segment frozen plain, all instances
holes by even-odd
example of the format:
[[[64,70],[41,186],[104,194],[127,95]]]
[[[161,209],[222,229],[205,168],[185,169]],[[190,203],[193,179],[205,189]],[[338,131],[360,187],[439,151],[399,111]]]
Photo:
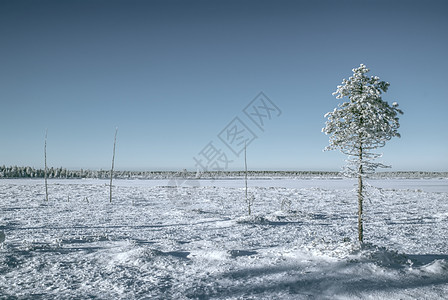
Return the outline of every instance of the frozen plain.
[[[6,238],[0,250],[0,298],[11,299],[229,299],[448,299],[448,179],[410,179],[370,180],[369,199],[365,204],[365,245],[356,243],[357,201],[353,181],[344,179],[266,179],[249,180],[249,193],[255,197],[252,217],[247,216],[243,181],[239,179],[227,180],[200,180],[178,186],[166,180],[114,180],[114,201],[109,204],[109,191],[106,180],[49,180],[50,202],[45,202],[43,180],[0,180],[0,230],[5,232]]]

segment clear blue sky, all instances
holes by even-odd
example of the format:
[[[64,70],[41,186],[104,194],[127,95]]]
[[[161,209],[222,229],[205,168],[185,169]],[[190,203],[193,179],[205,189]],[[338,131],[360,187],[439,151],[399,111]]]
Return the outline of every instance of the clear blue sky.
[[[1,105],[0,148],[0,164],[43,167],[44,130],[48,127],[48,164],[55,167],[105,169],[110,167],[115,126],[119,126],[116,159],[116,169],[175,170],[196,170],[194,158],[210,142],[228,156],[230,169],[242,169],[243,161],[229,150],[217,136],[236,116],[258,136],[248,147],[249,169],[318,170],[339,170],[345,159],[339,152],[322,152],[329,138],[320,132],[325,120],[323,115],[339,103],[332,94],[342,79],[350,77],[352,68],[364,62],[371,70],[371,74],[391,83],[390,91],[384,95],[384,100],[398,102],[405,113],[401,118],[401,139],[391,140],[380,152],[384,153],[382,161],[393,166],[393,170],[448,171],[448,58],[448,1],[127,1],[0,1],[0,101]],[[241,110],[262,90],[282,112],[266,122],[263,133]]]

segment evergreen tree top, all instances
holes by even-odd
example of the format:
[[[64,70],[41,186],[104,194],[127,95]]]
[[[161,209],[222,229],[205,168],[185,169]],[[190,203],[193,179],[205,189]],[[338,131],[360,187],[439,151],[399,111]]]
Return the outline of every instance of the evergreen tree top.
[[[398,132],[399,124],[399,120],[398,115],[403,113],[398,107],[398,103],[393,101],[392,105],[382,99],[382,94],[386,92],[390,85],[388,82],[380,80],[378,76],[370,76],[365,75],[370,71],[363,63],[357,68],[352,69],[353,75],[347,79],[343,79],[342,84],[337,86],[337,90],[333,94],[338,99],[348,98],[348,100],[339,104],[337,108],[324,115],[328,119],[325,126],[322,130],[325,134],[330,135],[329,140],[329,145],[324,150],[339,150],[345,154],[360,159],[365,171],[369,170],[372,171],[377,167],[385,165],[371,162],[372,160],[382,155],[369,152],[372,150],[384,146],[385,142],[396,136],[401,137]]]

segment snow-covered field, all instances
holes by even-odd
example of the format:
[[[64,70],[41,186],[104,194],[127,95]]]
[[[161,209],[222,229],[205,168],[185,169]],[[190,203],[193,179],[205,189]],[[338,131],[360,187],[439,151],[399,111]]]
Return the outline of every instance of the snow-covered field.
[[[50,202],[45,202],[43,180],[0,180],[0,232],[4,230],[5,240],[0,250],[0,298],[23,299],[84,299],[88,298],[111,299],[401,299],[448,299],[448,179],[412,180],[371,180],[370,184],[381,189],[369,188],[370,200],[365,203],[365,245],[356,243],[357,201],[352,180],[320,179],[301,180],[287,179],[249,180],[249,192],[255,196],[254,215],[248,217],[244,197],[244,182],[240,180],[202,180],[192,185],[170,186],[167,180],[115,180],[113,203],[109,203],[107,180],[49,180]]]

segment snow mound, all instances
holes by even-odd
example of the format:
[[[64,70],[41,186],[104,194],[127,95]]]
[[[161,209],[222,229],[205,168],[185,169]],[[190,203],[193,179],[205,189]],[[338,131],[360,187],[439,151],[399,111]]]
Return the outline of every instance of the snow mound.
[[[250,216],[246,216],[238,218],[236,221],[239,224],[245,224],[264,225],[268,225],[272,222],[266,218],[266,217],[258,215],[252,215]]]
[[[356,251],[360,248],[360,244],[352,242],[347,238],[342,239],[341,241],[333,240],[327,240],[323,238],[319,239],[315,239],[310,243],[304,246],[304,249],[310,253],[315,256],[324,256],[341,260],[345,260],[349,257]]]
[[[421,267],[421,270],[432,274],[444,274],[448,273],[448,261],[444,259],[439,259],[441,260],[435,260],[432,262],[428,264]]]
[[[399,269],[409,267],[413,265],[412,260],[407,256],[396,251],[390,250],[384,247],[380,247],[369,243],[365,243],[363,244],[359,244],[358,249],[355,249],[349,257],[351,262],[372,263],[376,265],[387,268]]]
[[[167,258],[169,260],[184,259],[188,260],[188,256],[191,252],[181,251],[162,251],[158,249],[149,248],[143,247],[126,247],[123,249],[118,250],[114,257],[109,261],[113,264],[119,263],[126,264],[140,265],[159,259]]]
[[[241,224],[264,225],[279,225],[296,224],[301,223],[297,220],[297,216],[291,216],[291,214],[282,213],[284,214],[282,214],[276,213],[272,214],[262,215],[254,215],[241,217],[236,220],[236,223]]]
[[[373,264],[380,267],[386,268],[397,269],[408,268],[414,264],[414,261],[404,254],[382,247],[367,243],[352,242],[347,239],[343,239],[342,241],[327,241],[323,239],[314,241],[305,248],[315,256],[325,256],[350,263],[363,264]]]
[[[257,253],[256,251],[242,250],[228,250],[227,252],[230,256],[234,258],[242,256],[249,256],[256,255]]]

